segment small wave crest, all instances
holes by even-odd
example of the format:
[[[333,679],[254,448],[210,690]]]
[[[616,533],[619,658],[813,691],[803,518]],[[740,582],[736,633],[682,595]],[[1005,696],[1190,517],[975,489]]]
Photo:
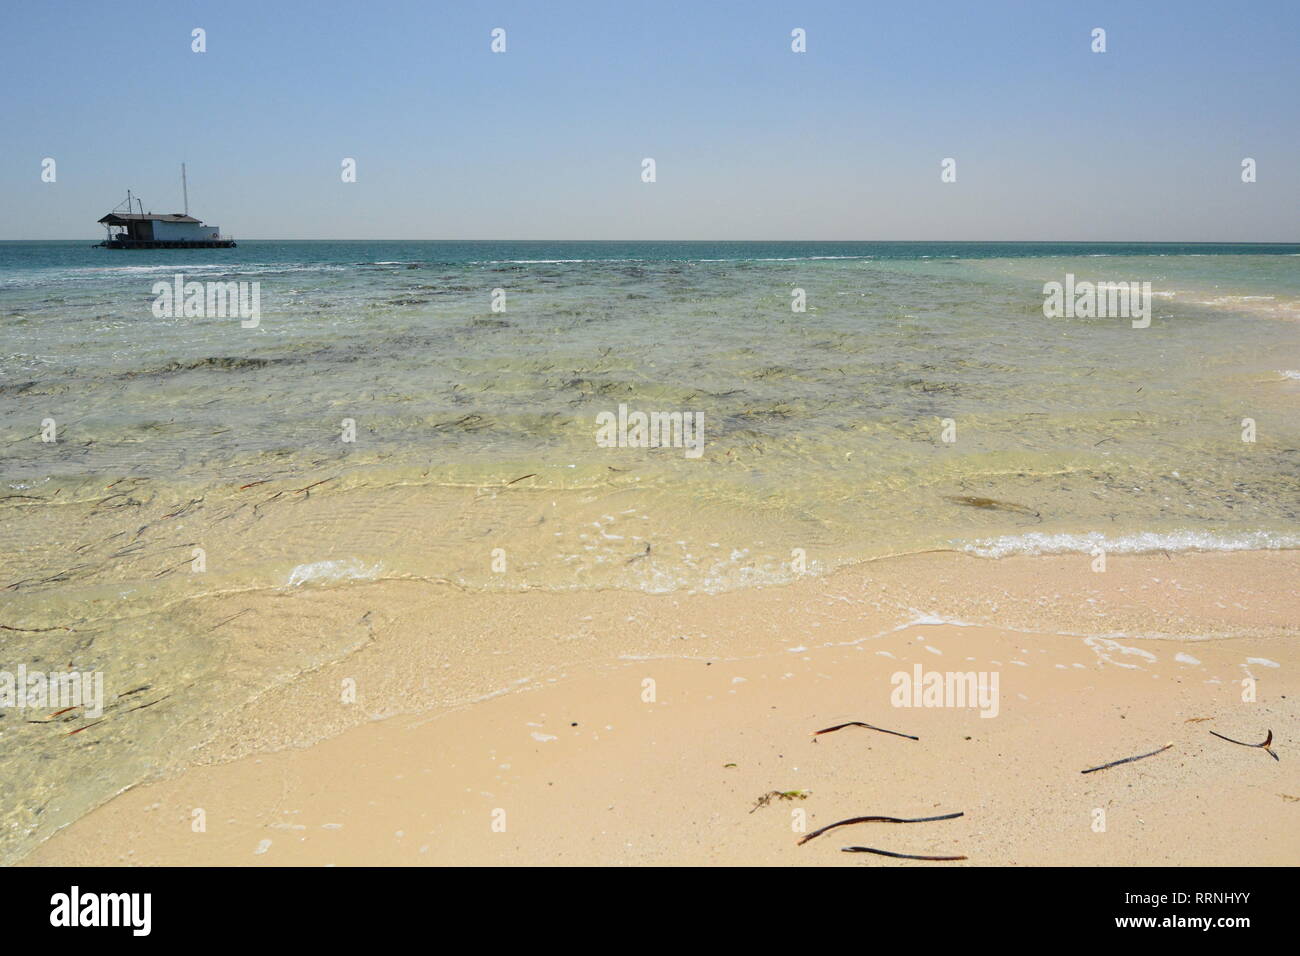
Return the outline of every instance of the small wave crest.
[[[382,570],[382,565],[378,564],[368,566],[358,559],[350,558],[345,560],[325,561],[299,565],[292,570],[287,581],[286,587],[297,587],[309,582],[323,583],[347,580],[374,580]]]
[[[1038,532],[956,543],[961,550],[982,557],[1000,558],[1016,555],[1086,553],[1099,549],[1109,554],[1136,554],[1172,551],[1226,552],[1231,551],[1300,549],[1300,535],[1263,531],[1232,534],[1219,534],[1197,531],[1148,532],[1111,536],[1099,532],[1079,533],[1050,533]]]

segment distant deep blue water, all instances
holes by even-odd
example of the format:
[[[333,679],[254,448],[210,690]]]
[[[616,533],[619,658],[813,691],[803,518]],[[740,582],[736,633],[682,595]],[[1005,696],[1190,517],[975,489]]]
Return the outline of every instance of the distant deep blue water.
[[[1300,244],[1256,243],[1092,243],[1064,242],[854,242],[572,241],[313,240],[309,241],[244,240],[233,250],[221,250],[220,261],[231,265],[308,262],[347,265],[413,259],[432,264],[449,265],[508,261],[611,260],[679,261],[812,259],[818,257],[860,257],[891,260],[946,258],[970,259],[1111,256],[1157,256],[1300,255]],[[36,242],[0,240],[0,270],[80,268],[87,264],[88,240]],[[126,253],[141,265],[192,261],[195,253],[182,250],[143,250]],[[95,250],[92,265],[126,251]]]

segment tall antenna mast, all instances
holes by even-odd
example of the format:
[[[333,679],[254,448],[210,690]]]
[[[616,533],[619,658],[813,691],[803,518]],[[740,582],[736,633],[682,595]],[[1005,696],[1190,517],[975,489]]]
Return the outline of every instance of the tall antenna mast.
[[[186,171],[186,167],[185,163],[182,163],[182,179],[184,203],[184,214],[188,217],[188,197]]]

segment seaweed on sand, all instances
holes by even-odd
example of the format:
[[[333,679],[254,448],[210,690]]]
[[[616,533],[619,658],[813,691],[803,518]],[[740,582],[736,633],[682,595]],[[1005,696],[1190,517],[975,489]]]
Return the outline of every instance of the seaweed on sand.
[[[800,800],[805,799],[810,795],[809,791],[798,790],[784,791],[777,791],[773,790],[759,797],[750,811],[751,814],[760,808],[768,806],[774,798],[787,801]]]
[[[922,818],[898,818],[886,816],[864,816],[851,818],[835,822],[822,827],[806,835],[798,841],[798,845],[802,845],[834,828],[862,823],[882,822],[898,824],[932,822],[958,818],[964,816],[964,811],[948,814]]]
[[[1213,731],[1209,731],[1212,735],[1229,742],[1243,746],[1262,749],[1270,755],[1275,760],[1280,762],[1280,758],[1276,752],[1270,747],[1273,737],[1271,729],[1269,729],[1265,740],[1258,744],[1252,744],[1232,739],[1223,735]]]

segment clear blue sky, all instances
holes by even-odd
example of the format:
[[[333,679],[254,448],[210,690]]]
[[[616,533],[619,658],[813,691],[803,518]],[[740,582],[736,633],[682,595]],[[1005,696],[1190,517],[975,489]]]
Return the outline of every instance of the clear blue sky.
[[[1300,1],[918,2],[537,2],[143,0],[7,0],[0,43],[5,88],[0,96],[0,238],[100,238],[96,220],[133,189],[154,212],[180,209],[179,163],[189,163],[191,211],[238,238],[1016,239],[1296,241],[1300,236]],[[1239,164],[1247,155],[1258,161],[1258,183],[1242,185]],[[357,158],[358,183],[340,182],[342,158]],[[1090,53],[1092,28],[1106,28],[1108,53]],[[940,183],[940,160],[957,159],[957,183]],[[492,28],[507,29],[507,53],[489,52]],[[808,53],[790,52],[790,30],[807,30]],[[57,159],[57,184],[40,182],[42,158]],[[192,28],[206,28],[208,53],[191,53]],[[640,182],[642,157],[656,159],[658,182]]]

